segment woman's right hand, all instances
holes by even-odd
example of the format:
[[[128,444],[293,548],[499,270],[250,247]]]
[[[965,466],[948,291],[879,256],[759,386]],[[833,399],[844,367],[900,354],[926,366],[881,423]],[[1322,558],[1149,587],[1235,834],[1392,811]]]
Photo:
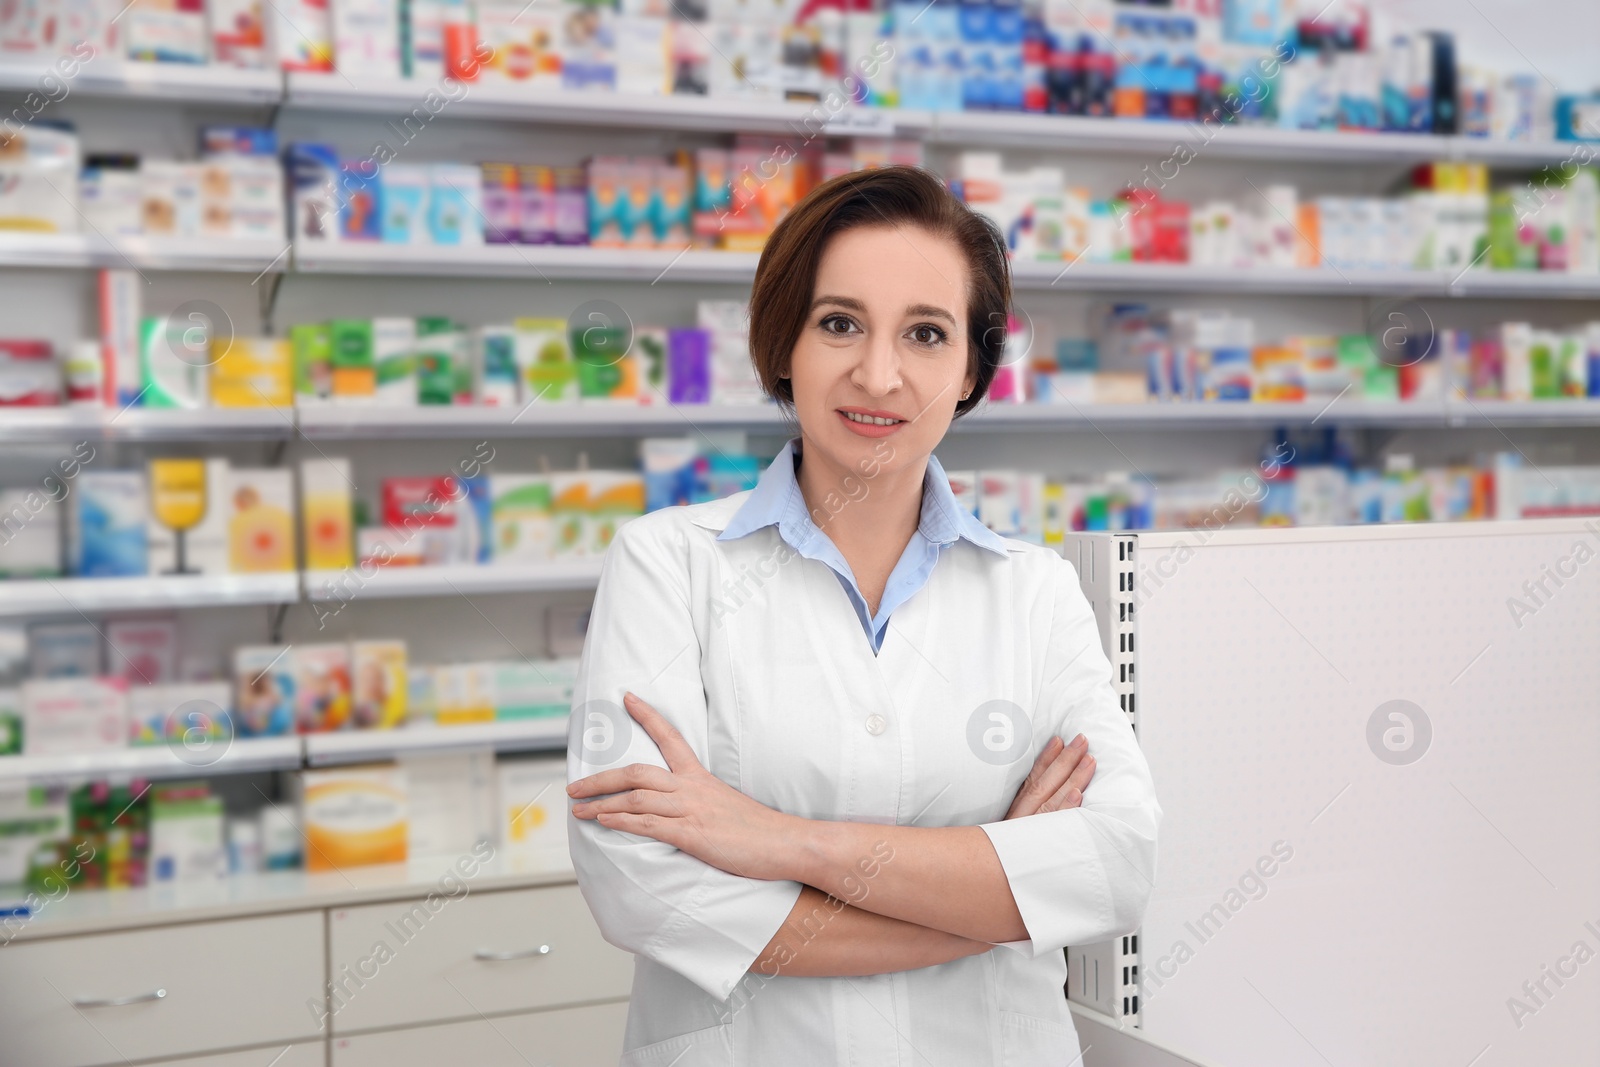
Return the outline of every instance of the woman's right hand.
[[[1005,816],[1007,820],[1039,813],[1075,808],[1081,805],[1083,793],[1093,776],[1095,761],[1087,752],[1087,739],[1080,733],[1071,743],[1063,744],[1059,736],[1052,736],[1035,761]]]

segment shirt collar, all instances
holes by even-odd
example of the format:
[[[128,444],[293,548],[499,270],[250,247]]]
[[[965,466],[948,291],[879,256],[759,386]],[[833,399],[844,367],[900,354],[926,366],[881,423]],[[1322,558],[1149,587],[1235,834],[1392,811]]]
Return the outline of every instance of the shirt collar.
[[[718,536],[718,541],[738,538],[770,525],[777,525],[781,534],[798,548],[821,532],[807,511],[798,483],[796,468],[800,454],[801,438],[791,438],[761,475],[755,487]],[[950,486],[948,476],[936,456],[928,456],[918,531],[932,543],[946,545],[961,539],[1003,556],[1009,553],[1004,539],[981,523],[975,515],[960,506]]]

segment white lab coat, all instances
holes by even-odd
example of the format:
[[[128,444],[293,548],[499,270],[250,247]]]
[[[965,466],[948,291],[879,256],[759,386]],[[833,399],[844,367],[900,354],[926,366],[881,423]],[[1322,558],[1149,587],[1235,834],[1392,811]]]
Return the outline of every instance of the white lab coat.
[[[772,1067],[795,1064],[931,1067],[1070,1067],[1078,1062],[1078,1040],[1064,1000],[1065,946],[1106,940],[1137,928],[1154,879],[1156,833],[1161,814],[1144,757],[1116,699],[1092,613],[1070,564],[1049,549],[1012,540],[1005,559],[961,539],[945,549],[925,587],[893,613],[881,652],[875,657],[840,583],[827,565],[795,555],[771,526],[723,543],[714,539],[746,498],[748,491],[719,501],[658,511],[623,525],[604,560],[574,694],[568,780],[631,763],[666,764],[642,728],[607,736],[625,690],[635,692],[675,724],[707,768],[729,784],[774,809],[807,818],[921,826],[982,825],[997,851],[1030,938],[935,967],[853,979],[746,974],[791,910],[802,886],[795,882],[753,880],[725,873],[660,842],[568,817],[569,841],[580,887],[606,939],[637,956],[622,1067]],[[1001,822],[1037,752],[1053,733],[1069,739],[1083,732],[1098,766],[1080,808]],[[1031,721],[1027,750],[1005,765],[980,758],[980,736],[997,701],[1013,701]]]

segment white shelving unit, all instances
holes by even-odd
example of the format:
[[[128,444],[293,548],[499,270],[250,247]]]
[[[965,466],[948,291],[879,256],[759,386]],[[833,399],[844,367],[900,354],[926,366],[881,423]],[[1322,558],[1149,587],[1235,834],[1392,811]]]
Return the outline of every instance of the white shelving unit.
[[[371,576],[345,571],[310,571],[305,573],[305,594],[309,601],[323,603],[353,598],[395,598],[542,592],[595,588],[599,578],[601,561],[598,556],[543,564],[510,564],[385,567],[372,568]]]
[[[287,269],[289,241],[236,238],[140,237],[108,238],[99,234],[45,234],[0,232],[0,267],[84,269],[89,268],[130,268],[140,270],[207,272],[214,271],[265,274]]]
[[[492,749],[499,752],[565,750],[569,717],[562,715],[553,717],[442,726],[412,726],[391,730],[348,731],[307,735],[304,740],[306,762],[310,767],[391,759],[413,753],[450,751],[468,749]]]
[[[190,575],[155,575],[138,577],[7,580],[0,584],[0,618],[45,615],[83,615],[114,612],[153,611],[182,608],[278,604],[292,603],[300,599],[299,575],[294,572],[266,574]]]
[[[1376,270],[1344,270],[1330,267],[1277,270],[1265,268],[1209,268],[1175,264],[1101,263],[1082,261],[1014,261],[1013,284],[1020,291],[1138,292],[1349,297],[1390,296],[1559,300],[1600,298],[1600,275],[1559,272]],[[429,277],[536,277],[551,280],[587,280],[747,284],[753,279],[759,254],[692,250],[642,250],[509,244],[445,247],[359,242],[300,242],[294,248],[294,267],[300,272]]]
[[[842,108],[831,115],[823,104],[670,95],[664,96],[537,90],[522,86],[485,82],[462,85],[463,96],[448,101],[443,110],[466,117],[538,124],[664,129],[677,131],[770,133],[917,137],[930,143],[978,147],[1018,147],[1117,153],[1171,152],[1178,144],[1221,158],[1363,165],[1464,159],[1508,166],[1534,166],[1563,162],[1574,153],[1572,142],[1503,141],[1469,137],[1367,132],[1309,131],[1250,125],[1229,125],[1207,129],[1197,123],[1127,120],[1010,112],[930,112],[911,109]],[[420,104],[433,83],[402,79],[351,79],[335,73],[292,72],[286,76],[282,100],[286,107],[345,113],[402,113]]]
[[[202,441],[225,439],[286,438],[294,434],[296,417],[292,409],[254,408],[182,410],[137,408],[107,409],[96,406],[0,409],[0,441],[35,441],[82,437],[125,440]]]
[[[75,782],[102,778],[115,781],[184,778],[387,760],[410,753],[485,749],[508,753],[564,750],[567,734],[567,715],[444,726],[409,725],[389,730],[350,730],[321,734],[225,739],[191,750],[178,743],[147,745],[59,755],[0,755],[0,787],[9,782]]]
[[[693,283],[747,284],[754,277],[758,254],[693,250],[623,249],[512,244],[487,244],[475,246],[435,246],[346,241],[324,242],[298,241],[294,250],[294,267],[299,272],[433,277],[526,278]]]
[[[458,437],[484,435],[506,437],[639,435],[689,432],[695,428],[777,428],[783,420],[775,405],[635,405],[606,403],[534,404],[519,408],[461,407],[422,407],[401,410],[373,407],[300,407],[298,414],[298,430],[310,440],[366,439],[392,437]]]
[[[546,125],[659,129],[690,132],[746,132],[791,134],[825,128],[827,135],[907,136],[949,145],[1039,148],[1115,153],[1170,151],[1179,144],[1221,158],[1365,165],[1374,163],[1467,160],[1511,167],[1561,163],[1575,151],[1570,142],[1535,142],[1411,134],[1293,130],[1244,124],[1205,128],[1195,123],[998,112],[931,112],[909,109],[845,108],[831,114],[823,104],[687,96],[534,90],[524,86],[487,82],[461,83],[462,95],[446,102],[448,112],[465,117]],[[406,113],[438,85],[422,79],[353,79],[339,73],[253,71],[207,66],[116,61],[98,58],[83,64],[71,83],[74,94],[192,103],[271,106],[347,114]],[[0,91],[30,91],[53,69],[52,63],[8,57],[0,66]]]
[[[1466,297],[1552,300],[1600,298],[1600,276],[1560,272],[1523,272],[1476,269],[1460,272],[1409,270],[1350,270],[1327,267],[1277,270],[1266,268],[1208,268],[1177,264],[1021,262],[1014,264],[1014,285],[1023,290],[1123,291],[1233,295],[1244,293],[1292,296],[1351,297]]]
[[[161,744],[65,755],[22,755],[0,756],[0,782],[73,782],[93,778],[124,780],[133,778],[168,779],[214,774],[289,769],[303,765],[303,750],[300,737],[238,738],[191,751],[180,745]]]
[[[362,599],[548,592],[594,588],[598,581],[602,559],[590,557],[544,564],[457,565],[374,568],[369,576],[353,567],[350,571],[314,571],[256,575],[153,575],[140,577],[25,579],[0,581],[0,619],[40,616],[86,616],[111,613],[159,611],[192,608],[292,604],[304,599],[322,603],[351,598],[354,587]]]
[[[1181,145],[1198,156],[1238,159],[1359,165],[1412,163],[1436,160],[1481,161],[1492,165],[1531,166],[1559,163],[1571,157],[1576,144],[1569,142],[1506,141],[1456,136],[1378,132],[1311,131],[1254,125],[1203,126],[1196,122],[1108,119],[1074,116],[995,112],[935,112],[929,142],[963,146],[1038,148],[1115,153],[1159,154],[1164,159]]]
[[[650,95],[534,89],[528,86],[484,81],[459,84],[460,96],[448,95],[441,111],[466,117],[548,124],[718,132],[758,132],[784,134],[826,128],[830,135],[916,136],[932,129],[933,117],[929,112],[895,109],[846,108],[831,116],[821,104],[681,95]],[[286,75],[283,100],[286,107],[353,113],[405,114],[439,86],[426,80],[349,78],[337,73],[293,72]]]
[[[79,65],[75,76],[65,80],[54,58],[45,61],[8,55],[0,64],[0,91],[37,91],[46,75],[70,82],[71,93],[102,97],[133,98],[167,102],[266,106],[278,104],[284,94],[281,74],[271,70],[241,70],[218,66],[126,61],[97,57]]]
[[[734,405],[535,404],[524,409],[456,406],[397,408],[376,406],[179,410],[128,409],[118,413],[92,408],[0,409],[0,442],[42,442],[77,437],[154,441],[276,440],[298,437],[321,442],[471,438],[576,438],[688,434],[720,428],[774,434],[790,432],[793,424],[775,404]],[[1282,403],[1238,402],[1059,403],[987,404],[951,427],[958,434],[1083,431],[1102,429],[1232,429],[1281,426],[1338,425],[1399,428],[1522,427],[1587,427],[1600,425],[1600,401],[1585,399],[1506,401],[1458,397],[1445,401],[1366,402],[1349,399]]]

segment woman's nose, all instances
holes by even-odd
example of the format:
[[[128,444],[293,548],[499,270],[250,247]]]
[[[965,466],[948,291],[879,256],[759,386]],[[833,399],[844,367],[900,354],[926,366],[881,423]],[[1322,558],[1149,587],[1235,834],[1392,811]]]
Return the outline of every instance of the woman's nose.
[[[852,374],[852,383],[870,395],[881,397],[901,387],[900,358],[892,338],[874,337],[862,349],[862,355]]]

